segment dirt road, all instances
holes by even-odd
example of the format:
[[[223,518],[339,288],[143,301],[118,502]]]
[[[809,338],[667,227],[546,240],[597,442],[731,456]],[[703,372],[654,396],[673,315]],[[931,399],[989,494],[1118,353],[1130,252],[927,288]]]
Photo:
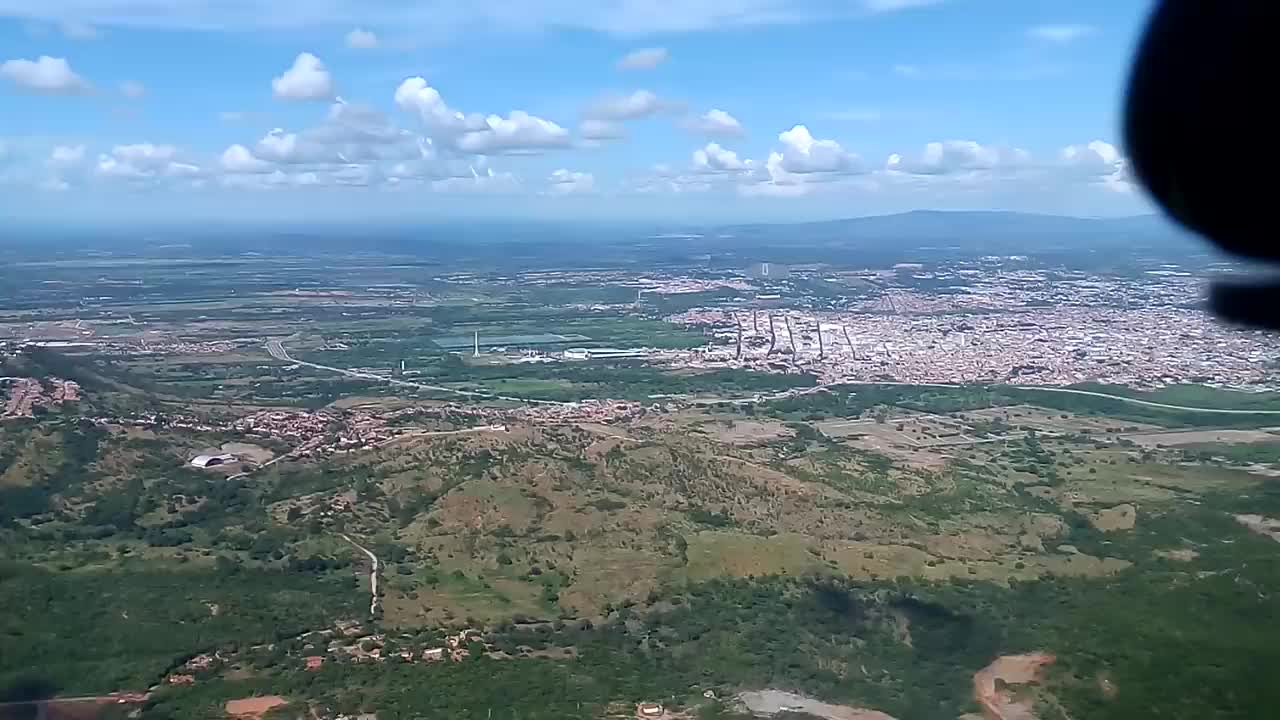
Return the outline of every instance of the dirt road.
[[[763,690],[739,694],[738,699],[752,714],[759,716],[772,716],[784,713],[802,713],[826,720],[895,720],[893,717],[878,711],[826,703],[797,694],[775,690]]]
[[[371,602],[370,609],[371,615],[376,613],[378,605],[378,582],[380,566],[380,562],[378,558],[374,553],[358,543],[345,533],[340,536],[350,544],[365,554],[370,560],[372,564],[370,575]]]

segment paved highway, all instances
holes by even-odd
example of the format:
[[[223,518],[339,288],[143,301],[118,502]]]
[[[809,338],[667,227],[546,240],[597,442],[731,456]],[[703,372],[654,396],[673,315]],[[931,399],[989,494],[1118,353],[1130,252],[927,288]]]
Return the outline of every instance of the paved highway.
[[[1280,410],[1252,410],[1211,408],[1176,405],[1143,400],[1117,395],[1067,388],[1032,386],[1014,386],[1018,389],[1072,394],[1097,397],[1116,400],[1139,405],[1174,410],[1218,414],[1253,415],[1280,415]]]
[[[1020,390],[1050,392],[1096,397],[1120,401],[1132,404],[1173,410],[1217,414],[1248,415],[1280,415],[1280,410],[1257,410],[1225,409],[1168,404],[1111,394],[1067,388],[1042,386],[1026,386],[1010,385],[1005,387]],[[843,380],[832,385],[893,386],[955,388],[968,386],[956,383],[925,383],[850,381]]]
[[[410,388],[455,394],[463,396],[544,405],[566,405],[571,404],[557,401],[541,400],[501,395],[478,391],[471,391],[413,382],[391,377],[383,377],[373,374],[298,360],[290,355],[280,340],[269,340],[266,345],[267,350],[273,358],[298,365],[342,374],[350,377],[386,383]]]
[[[956,383],[936,383],[842,380],[826,385],[737,398],[721,397],[697,398],[686,394],[678,395],[650,395],[650,399],[681,399],[696,405],[729,404],[745,404],[785,398],[822,391],[834,386],[885,386],[955,388],[972,386]],[[1051,392],[1104,398],[1139,405],[1173,410],[1214,414],[1249,415],[1280,415],[1280,410],[1262,410],[1226,409],[1177,405],[1144,400],[1118,395],[1068,388],[1041,386],[1024,386],[1010,385],[1005,387],[1021,390]]]
[[[522,398],[475,391],[467,391],[412,382],[297,360],[289,355],[279,339],[267,342],[267,350],[274,358],[300,365],[335,372],[354,377],[421,389],[445,392],[466,396],[513,401],[534,404],[565,405],[570,403]],[[1070,388],[1039,386],[1014,386],[1007,386],[1019,390],[1050,392],[1102,398],[1138,405],[1172,410],[1212,414],[1235,415],[1280,415],[1280,410],[1258,410],[1214,408],[1178,405],[1145,400],[1118,395]],[[691,398],[680,395],[652,395],[653,399],[672,398],[686,399],[695,404],[731,403],[736,404],[756,402],[821,391],[823,386],[785,391],[768,395],[758,395],[740,398]],[[892,386],[907,386],[948,388],[967,387],[958,383],[912,383],[902,382],[840,381],[835,385]]]

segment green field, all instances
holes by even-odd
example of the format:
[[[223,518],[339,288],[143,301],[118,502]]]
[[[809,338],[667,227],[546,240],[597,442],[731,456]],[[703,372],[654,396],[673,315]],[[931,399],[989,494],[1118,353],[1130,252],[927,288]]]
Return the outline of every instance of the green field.
[[[442,348],[447,349],[472,348],[478,341],[481,348],[490,348],[500,346],[513,346],[518,347],[573,343],[579,343],[592,340],[584,335],[573,334],[567,335],[544,333],[542,334],[510,335],[485,336],[478,338],[474,335],[470,337],[462,336],[450,336],[433,338],[432,342]]]

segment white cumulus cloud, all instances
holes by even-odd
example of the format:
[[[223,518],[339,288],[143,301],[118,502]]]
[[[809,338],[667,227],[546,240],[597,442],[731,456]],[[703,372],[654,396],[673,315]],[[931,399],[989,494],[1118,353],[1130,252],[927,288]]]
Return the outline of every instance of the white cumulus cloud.
[[[612,120],[616,121],[637,119],[653,115],[669,109],[670,105],[661,99],[654,93],[648,90],[638,90],[630,94],[606,98],[597,101],[588,111],[588,116],[598,119]]]
[[[82,145],[66,146],[61,145],[53,147],[48,162],[50,166],[63,169],[74,167],[79,165],[84,160],[86,153],[86,146]]]
[[[692,163],[695,171],[705,173],[734,173],[741,172],[751,169],[752,161],[740,159],[736,152],[724,148],[713,142],[693,152]]]
[[[417,115],[426,127],[429,134],[444,145],[466,153],[482,155],[520,153],[567,146],[571,144],[570,132],[556,123],[519,110],[513,111],[505,117],[498,115],[466,114],[449,106],[438,91],[420,77],[413,77],[402,82],[395,92],[395,102],[402,109]]]
[[[96,168],[97,174],[104,177],[141,179],[148,177],[148,173],[140,168],[107,154],[103,154],[98,157]]]
[[[303,52],[297,56],[292,66],[280,76],[273,79],[272,83],[273,93],[277,99],[293,101],[324,100],[332,99],[334,95],[334,84],[331,76],[321,59],[311,53]]]
[[[1060,152],[1060,163],[1071,176],[1100,184],[1112,191],[1124,193],[1132,191],[1133,187],[1127,160],[1113,144],[1100,140],[1095,140],[1083,145],[1069,145]]]
[[[836,141],[815,139],[805,125],[796,125],[792,129],[782,132],[778,136],[783,145],[782,152],[772,154],[777,156],[777,166],[788,173],[799,174],[822,173],[835,173],[859,170],[860,159],[848,152]]]
[[[337,161],[336,156],[317,144],[304,141],[295,133],[289,133],[282,129],[277,128],[270,131],[254,146],[252,153],[257,158],[271,162],[289,164],[319,162],[327,160]]]
[[[269,172],[275,168],[273,164],[265,161],[254,156],[250,150],[241,144],[235,144],[228,147],[222,154],[220,158],[220,167],[228,173],[239,174],[252,174]]]
[[[457,148],[465,152],[479,154],[496,154],[525,152],[551,148],[565,147],[570,144],[570,132],[552,121],[530,115],[523,111],[513,111],[505,118],[493,114],[485,119],[486,129],[466,132],[456,142]]]
[[[110,152],[99,155],[95,167],[96,174],[102,177],[136,180],[149,179],[161,177],[189,177],[201,173],[200,168],[196,165],[178,160],[180,154],[178,148],[172,145],[145,143],[114,146]]]
[[[847,151],[835,140],[815,139],[805,125],[798,125],[778,135],[783,148],[771,152],[762,168],[756,168],[749,176],[749,181],[739,185],[739,193],[749,196],[775,196],[790,197],[808,194],[816,187],[839,178],[865,171],[862,162],[858,156]]]
[[[395,126],[388,117],[379,111],[368,106],[339,100],[330,107],[323,124],[304,134],[309,141],[326,145],[339,146],[344,153],[356,152],[412,154],[415,137],[413,133]],[[402,150],[393,150],[391,146],[402,146]]]
[[[74,72],[66,59],[47,56],[41,56],[35,60],[20,59],[8,60],[0,65],[0,75],[23,90],[36,93],[56,95],[74,95],[89,93],[93,88],[84,78]]]
[[[1092,34],[1095,30],[1092,26],[1081,24],[1047,24],[1030,27],[1027,31],[1028,35],[1034,39],[1045,42],[1059,44],[1068,44]]]
[[[348,48],[355,49],[373,49],[379,47],[379,40],[377,35],[373,32],[365,29],[357,28],[348,33],[345,38],[345,44]]]
[[[156,145],[149,143],[114,146],[112,153],[114,157],[137,166],[154,169],[165,166],[175,158],[178,152],[176,147],[169,145]]]
[[[329,175],[312,171],[289,172],[279,169],[254,173],[227,173],[218,177],[218,182],[224,187],[232,189],[266,191],[287,188],[331,184],[336,184]]]
[[[966,140],[948,140],[928,143],[920,154],[912,156],[891,155],[886,166],[888,170],[917,175],[944,175],[972,171],[1014,168],[1030,164],[1030,154],[1021,149],[982,145],[978,142]]]
[[[594,192],[595,188],[595,180],[593,175],[589,173],[571,171],[561,168],[551,173],[549,180],[548,193],[555,195],[584,194]]]
[[[479,131],[488,127],[484,116],[475,115],[468,116],[457,110],[450,108],[443,99],[439,91],[428,85],[427,81],[419,76],[405,79],[395,92],[394,99],[397,105],[402,109],[416,114],[428,128],[434,131],[458,134],[469,131]]]
[[[1083,169],[1098,174],[1105,174],[1112,171],[1124,162],[1119,150],[1112,144],[1097,139],[1085,145],[1074,145],[1068,146],[1061,151],[1061,157],[1070,166]]]
[[[689,121],[687,127],[696,132],[714,136],[739,136],[744,134],[744,129],[739,121],[733,116],[727,112],[719,109],[713,109]]]
[[[637,49],[622,57],[617,63],[617,68],[621,70],[647,70],[656,68],[669,58],[669,53],[666,48],[658,47]]]
[[[430,141],[394,125],[386,115],[372,108],[338,99],[331,105],[322,122],[318,126],[295,132],[280,128],[272,129],[254,143],[238,145],[224,152],[229,172],[261,172],[281,166],[308,166],[307,171],[317,170],[323,184],[358,184],[345,179],[355,175],[350,166],[368,166],[399,162],[423,156]],[[294,172],[287,167],[279,167],[286,174]]]
[[[432,191],[447,193],[508,193],[520,189],[520,181],[511,172],[497,172],[491,168],[479,169],[472,167],[469,176],[455,176],[432,181],[431,185]]]

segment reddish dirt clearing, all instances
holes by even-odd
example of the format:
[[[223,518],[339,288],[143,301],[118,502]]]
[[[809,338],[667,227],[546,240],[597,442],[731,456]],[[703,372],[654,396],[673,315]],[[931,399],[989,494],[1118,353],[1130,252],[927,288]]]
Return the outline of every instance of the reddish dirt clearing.
[[[254,720],[260,717],[273,708],[287,704],[286,700],[279,696],[261,696],[228,701],[225,706],[225,711],[229,716],[238,720]]]
[[[1032,684],[1038,681],[1041,668],[1056,661],[1056,657],[1048,653],[1031,653],[1022,655],[1002,656],[974,675],[974,699],[982,709],[984,717],[988,720],[1036,720],[1033,701],[1028,699],[1016,700],[1007,686]]]

